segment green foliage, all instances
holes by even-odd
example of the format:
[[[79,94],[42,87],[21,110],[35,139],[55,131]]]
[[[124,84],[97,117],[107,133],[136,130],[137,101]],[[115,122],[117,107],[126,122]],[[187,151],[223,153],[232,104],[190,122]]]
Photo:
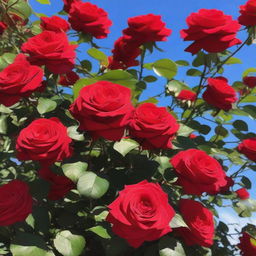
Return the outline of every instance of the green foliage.
[[[58,233],[57,234],[55,239],[54,240],[54,245],[55,247],[61,255],[66,256],[77,256],[81,255],[81,254],[84,249],[86,242],[85,244],[85,239],[81,236],[72,234],[70,231],[66,230],[65,230]]]
[[[100,177],[95,174],[96,173],[90,172],[89,171],[84,174],[78,179],[77,188],[80,194],[89,198],[96,199],[97,199],[103,196],[107,191],[109,187],[109,183],[107,180]]]
[[[176,63],[169,59],[161,59],[155,62],[154,62],[152,66],[153,70],[157,75],[162,76],[168,79],[169,80],[173,78],[177,73],[177,67]]]

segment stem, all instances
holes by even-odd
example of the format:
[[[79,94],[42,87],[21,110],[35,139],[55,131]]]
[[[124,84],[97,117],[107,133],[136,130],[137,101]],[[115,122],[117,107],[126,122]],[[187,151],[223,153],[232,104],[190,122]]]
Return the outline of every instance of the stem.
[[[193,116],[195,112],[197,100],[198,100],[198,97],[203,86],[203,82],[205,77],[206,69],[207,67],[205,63],[203,72],[200,78],[199,86],[198,86],[196,94],[197,94],[196,99],[193,104],[192,108],[193,108],[190,114],[186,120],[185,120],[184,124],[188,123],[188,122]]]
[[[234,177],[238,177],[236,176],[246,168],[248,163],[247,162],[243,164],[235,173],[231,175],[232,179]]]
[[[143,77],[143,73],[144,67],[143,68],[145,56],[146,50],[144,47],[144,45],[142,51],[141,55],[140,66],[139,79],[137,80],[141,81]]]
[[[238,52],[250,39],[250,36],[248,36],[246,40],[231,54],[225,59],[218,64],[220,65],[217,65],[217,70],[212,74],[211,78],[213,78],[218,72],[226,62]],[[209,74],[211,72],[210,70]]]

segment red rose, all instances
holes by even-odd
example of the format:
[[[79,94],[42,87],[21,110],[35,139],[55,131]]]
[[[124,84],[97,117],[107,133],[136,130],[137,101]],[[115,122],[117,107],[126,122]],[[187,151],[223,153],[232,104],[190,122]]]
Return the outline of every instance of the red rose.
[[[137,184],[125,186],[124,190],[120,191],[117,199],[109,205],[109,213],[106,219],[109,222],[113,224],[112,230],[117,235],[127,240],[130,245],[135,248],[139,247],[144,241],[151,241],[156,240],[173,230],[168,226],[175,214],[174,209],[168,204],[168,196],[166,195],[158,184],[150,183],[145,180]]]
[[[135,59],[141,54],[141,50],[136,42],[130,41],[125,40],[124,37],[120,37],[115,43],[114,45],[114,49],[112,50],[113,56],[109,58],[109,64],[108,68],[111,69],[126,69],[129,67],[134,66],[138,66],[140,62]]]
[[[242,43],[240,42],[242,41],[236,38],[236,34],[240,27],[239,23],[231,18],[233,17],[229,15],[225,15],[222,11],[214,9],[200,9],[198,13],[193,13],[188,17],[186,21],[189,28],[181,30],[181,37],[186,41],[194,41],[185,51],[191,52],[193,55],[202,49],[212,53],[217,52],[221,52],[232,46]]]
[[[13,180],[6,184],[1,186],[0,189],[0,226],[8,226],[13,224],[17,222],[24,221],[27,217],[32,211],[32,197],[29,192],[29,188],[26,183],[18,180]]]
[[[49,71],[55,74],[60,74],[69,72],[73,69],[76,56],[75,49],[77,46],[69,44],[67,36],[65,33],[58,33],[51,31],[43,31],[43,32],[31,38],[25,43],[21,46],[22,51],[29,54],[29,61],[34,64],[39,65],[45,65]]]
[[[256,161],[256,138],[250,138],[242,141],[238,146],[238,151],[243,154],[249,159],[253,161]]]
[[[47,180],[50,184],[50,190],[48,194],[48,199],[53,200],[57,200],[61,199],[66,196],[66,195],[69,191],[75,187],[75,184],[68,178],[66,176],[58,175],[54,173],[47,167],[40,170],[39,171],[39,175],[42,179]]]
[[[80,123],[80,129],[90,132],[91,136],[95,139],[102,137],[106,139],[115,141],[119,140],[123,137],[125,129],[130,120],[133,109],[131,102],[131,90],[123,86],[106,81],[101,81],[94,84],[86,86],[81,90],[79,96],[71,106],[70,110],[72,114]]]
[[[73,85],[75,84],[78,79],[79,81],[79,76],[73,71],[71,71],[65,74],[61,75],[60,76],[58,83],[59,84],[65,86]]]
[[[7,29],[7,25],[3,22],[0,22],[0,34],[1,36],[6,29]]]
[[[214,220],[212,212],[208,209],[204,207],[201,203],[192,200],[186,199],[181,199],[179,205],[180,211],[183,218],[188,227],[189,228],[183,227],[176,229],[181,237],[184,239],[185,243],[189,246],[194,245],[198,245],[206,247],[210,247],[213,243],[214,233]]]
[[[175,137],[175,135],[179,128],[179,124],[177,123],[175,118],[169,113],[165,107],[158,107],[151,103],[145,103],[138,106],[135,110],[133,118],[129,125],[130,135],[134,138],[140,143],[143,148],[148,149],[161,148],[159,149],[172,148],[171,140]]]
[[[198,136],[192,133],[189,135],[190,140],[191,139],[194,139]]]
[[[256,1],[254,0],[248,0],[245,4],[240,6],[240,11],[239,11],[241,15],[238,18],[238,20],[241,25],[248,26],[255,26],[256,24]]]
[[[17,156],[19,160],[34,160],[39,161],[43,164],[50,164],[56,161],[60,161],[71,156],[72,152],[72,148],[70,147],[71,139],[67,133],[67,128],[62,124],[58,118],[53,117],[49,119],[41,118],[34,121],[28,126],[21,131],[17,139],[16,148],[18,154]]]
[[[182,186],[185,193],[195,195],[200,195],[204,192],[211,194],[216,194],[220,192],[222,188],[226,186],[229,181],[222,167],[217,160],[208,155],[203,151],[195,149],[190,149],[183,151],[181,151],[173,157],[170,161],[174,168],[178,176],[178,180],[177,183]]]
[[[222,77],[218,77],[216,78],[208,78],[208,83],[206,91],[203,94],[203,98],[208,104],[213,105],[213,106],[226,111],[230,110],[232,107],[232,103],[234,103],[237,101],[236,92],[233,87],[231,87],[228,83],[227,79]]]
[[[240,242],[238,245],[238,247],[241,251],[241,255],[244,256],[252,256],[256,255],[256,239],[249,235],[248,233],[244,232],[242,233],[242,237],[239,238]]]
[[[64,4],[63,10],[68,13],[70,9],[72,4],[75,2],[79,1],[81,0],[61,0],[65,3]]]
[[[243,78],[243,83],[249,87],[249,88],[253,88],[256,87],[256,77],[254,76],[247,76]]]
[[[196,100],[197,94],[195,92],[188,90],[180,90],[182,91],[178,94],[177,99],[184,101],[190,101],[192,102]]]
[[[109,32],[109,28],[112,24],[112,22],[108,17],[108,13],[101,8],[100,8],[88,2],[84,3],[80,1],[75,1],[72,5],[70,10],[69,11],[69,21],[71,25],[72,28],[77,31],[80,31],[86,34],[89,34],[94,37],[98,39],[102,39],[107,37],[107,35]]]
[[[42,30],[45,30],[57,32],[67,32],[70,28],[69,23],[65,20],[60,17],[56,16],[51,16],[53,17],[41,17],[41,22],[40,27],[41,25]]]
[[[38,90],[42,87],[43,75],[43,71],[40,67],[32,65],[28,62],[24,54],[18,54],[13,63],[9,65],[4,69],[0,73],[0,103],[6,106],[10,106],[16,103],[23,97],[29,97],[34,91]]]
[[[245,200],[249,198],[250,196],[249,192],[244,188],[241,188],[235,191],[235,193],[236,193],[238,198],[242,199],[240,200]]]
[[[171,32],[171,30],[165,27],[166,24],[161,20],[161,16],[159,15],[150,14],[146,15],[142,15],[134,17],[128,19],[128,28],[127,28],[123,30],[123,34],[126,40],[132,41],[137,43],[140,45],[151,42],[162,41],[166,41],[168,36],[170,36]]]

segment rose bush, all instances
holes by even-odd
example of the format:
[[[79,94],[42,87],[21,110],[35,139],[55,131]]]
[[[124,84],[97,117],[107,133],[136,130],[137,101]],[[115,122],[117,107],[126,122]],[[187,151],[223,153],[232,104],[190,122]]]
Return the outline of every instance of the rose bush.
[[[59,3],[51,3],[47,16],[38,9],[33,10],[27,0],[0,1],[0,214],[0,254],[19,256],[80,256],[161,255],[198,256],[215,255],[221,256],[255,255],[256,229],[253,220],[256,209],[254,182],[250,173],[256,170],[256,154],[254,124],[256,113],[255,67],[248,67],[248,56],[253,56],[253,47],[249,47],[255,40],[254,15],[254,1],[250,0],[239,7],[233,4],[233,8],[237,13],[233,17],[218,9],[201,9],[188,15],[187,21],[188,29],[183,29],[178,43],[177,32],[182,21],[172,17],[183,17],[178,8],[170,8],[168,17],[162,16],[158,9],[138,1],[135,9],[130,2],[129,12],[136,16],[128,17],[127,24],[121,9],[118,5],[119,20],[114,16],[106,1],[103,9],[91,2],[79,0],[63,0],[63,10],[59,10]],[[183,40],[192,43],[187,49]],[[113,18],[113,31],[117,36],[110,33]],[[232,224],[228,223],[230,213],[232,217]],[[46,5],[49,1],[36,0]],[[146,9],[144,13],[139,13],[142,7]],[[166,42],[171,34],[169,47]],[[163,49],[167,52],[156,54]],[[176,58],[179,54],[185,58]]]

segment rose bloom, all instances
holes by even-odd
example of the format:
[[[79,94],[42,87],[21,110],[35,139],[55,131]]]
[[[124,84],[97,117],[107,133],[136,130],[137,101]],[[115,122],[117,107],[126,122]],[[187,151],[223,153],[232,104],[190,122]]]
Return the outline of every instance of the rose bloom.
[[[44,30],[59,32],[67,32],[70,28],[70,26],[68,22],[60,17],[56,16],[51,16],[53,17],[41,17],[41,21],[40,25],[43,31]]]
[[[248,26],[255,26],[256,24],[256,0],[248,0],[245,4],[240,6],[240,11],[239,11],[241,15],[238,18],[238,20],[241,25]]]
[[[0,22],[0,34],[1,36],[6,29],[7,29],[7,25],[3,22]]]
[[[69,72],[73,69],[76,56],[75,50],[77,46],[69,44],[69,42],[66,33],[57,33],[53,31],[43,31],[43,32],[33,37],[29,38],[27,42],[26,42],[21,46],[22,51],[29,54],[29,61],[33,64],[41,66],[41,65],[45,65],[47,69],[51,72],[55,74],[60,74]]]
[[[69,11],[69,21],[71,25],[71,26],[74,30],[82,32],[86,34],[89,34],[94,37],[98,39],[101,39],[106,38],[109,32],[109,28],[112,24],[112,22],[108,17],[108,13],[101,8],[100,8],[88,2],[84,3],[81,1],[76,1],[71,5],[71,9]]]
[[[68,13],[70,9],[72,4],[75,2],[79,1],[81,0],[62,0],[64,4],[63,10]]]
[[[109,64],[108,68],[111,69],[126,69],[132,66],[138,66],[140,62],[135,59],[141,54],[141,50],[136,42],[131,41],[127,40],[126,41],[124,37],[120,37],[115,43],[114,45],[114,49],[112,50],[113,56],[109,58]]]
[[[167,37],[171,35],[171,30],[167,28],[166,29],[166,25],[161,19],[161,15],[148,14],[146,15],[142,15],[134,17],[128,19],[128,28],[124,29],[123,32],[125,39],[135,42],[141,45],[146,43],[160,41],[166,41]]]
[[[29,192],[29,187],[25,182],[17,180],[13,180],[6,184],[1,186],[0,189],[0,226],[8,226],[13,224],[17,222],[24,221],[27,217],[32,211],[32,197]]]
[[[48,167],[45,167],[40,170],[39,171],[39,177],[49,182],[50,184],[50,189],[48,195],[48,199],[53,200],[59,200],[66,196],[66,195],[69,191],[75,187],[75,184],[70,179],[65,176],[61,175],[58,175],[51,171]]]
[[[196,149],[190,149],[183,151],[181,151],[173,157],[170,161],[176,172],[178,176],[177,183],[182,186],[185,193],[195,195],[200,195],[204,192],[211,194],[216,194],[220,192],[225,192],[221,190],[224,186],[226,188],[227,182],[229,185],[229,180],[224,171],[222,167],[217,160],[208,155],[203,151]]]
[[[195,92],[188,90],[181,90],[177,97],[177,99],[186,101],[190,101],[192,102],[196,100],[196,96],[197,96]]]
[[[241,40],[237,39],[236,35],[240,27],[239,23],[231,18],[233,17],[229,15],[225,15],[222,11],[214,9],[201,9],[196,13],[191,13],[186,20],[187,24],[189,28],[181,30],[181,37],[186,41],[195,41],[189,46],[184,50],[192,53],[195,54],[202,49],[210,53],[221,52],[232,46],[236,45],[241,43]]]
[[[59,84],[63,86],[75,85],[73,84],[75,84],[78,79],[79,81],[79,76],[73,71],[71,71],[65,74],[61,75],[60,75],[58,83]]]
[[[256,87],[256,77],[254,76],[247,76],[243,78],[243,83],[250,88],[252,88]]]
[[[48,119],[42,118],[38,119],[34,121],[29,125],[21,131],[17,139],[16,145],[16,149],[18,153],[17,156],[19,160],[34,160],[38,161],[42,164],[48,165],[54,162],[63,160],[65,158],[69,158],[72,154],[72,149],[70,145],[72,141],[67,132],[67,128],[62,124],[58,118],[53,117]]]
[[[192,133],[189,135],[190,140],[191,139],[194,139],[198,136]]]
[[[241,237],[239,238],[240,242],[237,246],[241,251],[241,255],[244,256],[252,256],[256,255],[256,239],[249,235],[248,233],[244,232],[243,232]]]
[[[86,86],[81,89],[79,96],[71,106],[70,109],[71,114],[80,122],[80,129],[82,130],[89,131],[94,140],[102,137],[106,139],[116,141],[122,138],[127,125],[130,121],[133,109],[134,109],[131,103],[131,90],[126,87],[106,81],[100,81],[96,83]]]
[[[130,136],[139,142],[144,149],[150,149],[159,148],[161,149],[172,148],[172,144],[171,142],[175,136],[179,128],[179,125],[174,117],[169,113],[165,107],[158,107],[151,103],[143,103],[136,108],[134,113],[133,118],[129,124]]]
[[[42,87],[43,75],[43,71],[40,67],[32,65],[28,62],[24,54],[20,54],[16,56],[16,57],[13,63],[9,65],[0,72],[0,103],[8,107],[16,103],[23,97],[28,97],[35,91],[40,90]]]
[[[225,111],[232,109],[232,103],[234,103],[237,101],[236,92],[233,87],[230,86],[227,79],[223,77],[219,77],[215,78],[208,78],[207,82],[208,82],[207,88],[205,92],[203,94],[203,98],[208,104],[212,105],[217,108],[221,109]]]
[[[238,151],[243,154],[249,159],[253,161],[256,161],[256,138],[250,138],[243,140],[238,146]]]
[[[213,243],[214,233],[214,220],[212,212],[208,209],[204,207],[201,203],[192,200],[186,199],[181,199],[179,203],[180,212],[184,220],[188,227],[183,227],[175,229],[178,233],[184,240],[187,246],[198,245],[206,247],[210,247]]]
[[[242,199],[240,200],[245,200],[249,198],[250,196],[249,192],[244,188],[241,188],[235,191],[235,193],[236,193],[238,198]]]
[[[168,233],[172,230],[169,224],[175,214],[174,210],[169,204],[167,195],[158,184],[150,183],[145,180],[141,182],[133,185],[126,185],[124,190],[120,191],[116,200],[109,205],[109,213],[106,219],[109,222],[113,224],[112,229],[114,233],[123,238],[133,247],[136,248],[140,246],[145,241],[151,241],[156,240]]]

